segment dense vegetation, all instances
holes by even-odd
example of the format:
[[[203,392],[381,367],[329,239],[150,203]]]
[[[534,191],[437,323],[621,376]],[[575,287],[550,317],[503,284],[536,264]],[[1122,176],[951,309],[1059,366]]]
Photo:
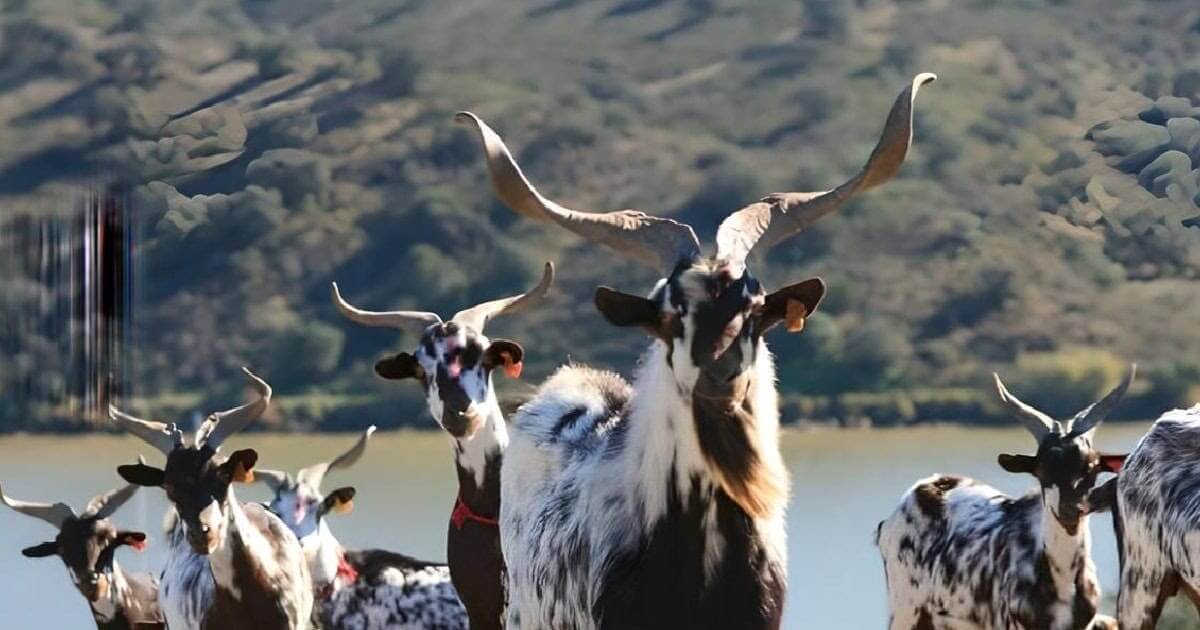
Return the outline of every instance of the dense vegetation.
[[[559,262],[559,283],[545,308],[493,324],[493,333],[521,340],[528,349],[526,383],[535,383],[568,357],[628,372],[644,339],[603,325],[589,298],[598,283],[644,292],[652,279],[645,270],[557,232],[515,217],[492,198],[474,139],[451,122],[456,109],[476,110],[502,131],[541,190],[584,208],[634,207],[687,220],[708,240],[724,214],[773,190],[823,189],[845,179],[866,158],[893,95],[919,70],[941,75],[919,104],[915,150],[899,178],[754,264],[769,286],[821,274],[832,292],[803,335],[774,337],[789,420],[897,423],[924,420],[995,420],[988,375],[999,370],[1017,393],[1055,413],[1072,413],[1114,382],[1129,361],[1139,361],[1143,375],[1122,414],[1143,417],[1200,399],[1200,336],[1194,333],[1200,294],[1200,209],[1200,18],[1191,1],[814,0],[743,3],[726,0],[543,0],[538,3],[284,0],[29,0],[6,3],[0,23],[0,225],[0,388],[0,428],[37,428],[79,421],[61,383],[71,338],[60,326],[36,325],[63,291],[35,272],[13,217],[57,211],[82,181],[121,180],[136,216],[133,301],[123,377],[136,409],[166,417],[231,402],[242,382],[235,366],[251,364],[277,387],[277,421],[333,429],[376,423],[426,425],[416,386],[379,381],[370,370],[376,357],[415,341],[387,331],[353,328],[328,303],[330,280],[363,307],[428,309],[442,313],[532,285],[544,258]],[[514,397],[529,386],[500,383]]]

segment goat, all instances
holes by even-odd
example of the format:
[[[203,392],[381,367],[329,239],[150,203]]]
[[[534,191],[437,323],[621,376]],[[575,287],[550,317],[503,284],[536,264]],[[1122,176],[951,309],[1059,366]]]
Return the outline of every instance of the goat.
[[[1186,410],[1172,410],[1159,417],[1127,457],[1115,484],[1114,527],[1117,532],[1121,566],[1118,618],[1121,628],[1129,630],[1155,629],[1165,601],[1182,590],[1200,612],[1200,542],[1200,442],[1200,404]]]
[[[1121,399],[1135,375],[1132,367],[1119,385],[1101,400],[1061,423],[1015,398],[995,375],[995,384],[1002,402],[1039,443],[1036,456],[1000,454],[997,462],[1008,472],[1033,474],[1040,488],[1015,499],[977,480],[940,474],[919,481],[906,493],[896,511],[876,529],[876,543],[882,555],[889,595],[891,630],[955,628],[996,628],[1034,630],[1076,630],[1117,627],[1113,618],[1096,614],[1100,593],[1090,549],[1089,513],[1097,510],[1089,498],[1099,473],[1119,470],[1119,457],[1100,454],[1092,447],[1095,430]]]
[[[315,593],[314,621],[327,628],[354,628],[368,630],[414,626],[429,630],[465,630],[467,626],[466,612],[450,581],[447,565],[419,561],[407,556],[378,550],[346,551],[333,535],[325,516],[334,513],[347,513],[352,508],[355,491],[352,487],[337,488],[326,497],[321,491],[322,482],[329,471],[352,466],[363,454],[375,427],[370,426],[352,448],[332,460],[303,468],[294,476],[281,471],[257,469],[254,478],[264,483],[275,493],[268,506],[298,537],[307,559]]]
[[[854,196],[893,177],[912,142],[912,104],[918,88],[936,77],[922,73],[896,98],[880,140],[863,170],[832,192],[775,194],[731,214],[718,228],[716,256],[705,259],[691,226],[632,210],[600,213],[574,211],[542,196],[525,177],[501,138],[476,115],[461,111],[457,120],[473,127],[481,141],[494,191],[507,206],[527,217],[555,224],[665,273],[648,299],[600,286],[595,293],[595,306],[612,325],[643,328],[653,338],[631,386],[615,374],[575,365],[562,366],[511,418],[513,436],[503,462],[500,527],[509,593],[506,627],[559,628],[779,628],[786,588],[785,511],[789,482],[778,448],[778,406],[774,367],[762,336],[779,322],[798,332],[824,295],[824,283],[815,278],[767,294],[745,265],[750,252],[782,242]]]
[[[163,488],[173,507],[168,534],[169,552],[160,587],[160,600],[168,626],[173,630],[221,629],[226,630],[303,630],[309,627],[313,601],[308,566],[298,540],[284,523],[261,504],[243,504],[234,496],[233,483],[251,481],[258,456],[253,449],[237,450],[224,459],[217,454],[224,442],[260,416],[270,403],[271,387],[244,368],[259,398],[231,410],[211,414],[201,425],[188,445],[182,432],[173,425],[139,419],[110,407],[110,415],[115,423],[167,455],[164,470],[143,464],[118,466],[118,473],[130,484]]]
[[[432,312],[373,312],[361,310],[344,301],[335,283],[332,289],[332,298],[342,315],[361,325],[397,327],[422,335],[416,353],[400,353],[376,363],[376,374],[387,379],[416,379],[423,385],[429,414],[452,437],[459,490],[451,515],[447,536],[447,557],[452,581],[469,615],[471,628],[476,630],[501,629],[505,603],[504,566],[497,526],[500,507],[500,468],[508,437],[506,425],[490,379],[494,368],[502,368],[511,379],[521,376],[524,352],[518,343],[503,339],[490,339],[482,333],[492,317],[518,312],[542,300],[553,281],[555,267],[547,262],[540,283],[525,294],[486,302],[459,312],[446,322]]]
[[[151,630],[164,628],[162,614],[158,605],[158,582],[152,575],[140,573],[124,574],[114,555],[121,546],[129,546],[140,552],[146,546],[146,535],[141,532],[117,529],[109,518],[138,490],[137,486],[131,485],[94,497],[79,515],[64,503],[38,503],[10,499],[0,488],[0,502],[18,512],[47,522],[59,531],[54,540],[24,549],[21,554],[30,558],[58,556],[65,564],[75,586],[88,602],[98,630]]]

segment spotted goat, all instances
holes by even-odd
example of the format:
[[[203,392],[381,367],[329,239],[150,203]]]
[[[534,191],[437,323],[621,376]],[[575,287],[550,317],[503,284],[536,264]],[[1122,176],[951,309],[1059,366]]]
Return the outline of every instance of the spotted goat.
[[[302,468],[295,476],[278,470],[256,469],[255,479],[266,484],[275,493],[268,506],[298,537],[308,562],[315,595],[314,622],[324,628],[353,628],[359,630],[379,630],[403,628],[419,628],[425,630],[465,630],[467,626],[466,612],[450,581],[447,565],[420,561],[404,555],[381,550],[345,550],[330,530],[327,515],[350,512],[356,492],[353,487],[339,487],[325,496],[320,488],[327,473],[352,466],[363,456],[375,426],[367,429],[353,447],[331,460]]]
[[[336,306],[345,317],[361,325],[393,327],[421,335],[416,353],[400,353],[377,362],[375,369],[380,377],[396,380],[415,379],[423,385],[429,412],[452,440],[458,484],[458,491],[447,532],[447,556],[452,581],[470,617],[470,627],[476,630],[499,630],[502,626],[505,602],[504,565],[497,526],[500,507],[500,468],[508,440],[507,426],[492,384],[492,372],[499,367],[512,379],[521,376],[524,352],[518,343],[503,339],[490,339],[484,335],[485,326],[492,318],[521,311],[541,301],[553,282],[554,266],[546,262],[540,284],[524,294],[483,303],[459,312],[445,323],[436,313],[407,311],[374,312],[357,309],[343,299],[335,283],[332,293]]]
[[[109,518],[136,493],[137,486],[130,485],[93,498],[79,515],[64,503],[40,503],[16,500],[8,497],[0,489],[0,502],[18,512],[48,523],[58,531],[54,540],[24,549],[22,554],[30,558],[58,556],[65,564],[75,586],[88,602],[94,620],[99,630],[160,630],[164,627],[162,615],[158,605],[158,582],[152,575],[141,573],[124,573],[116,559],[116,552],[124,545],[140,551],[146,546],[146,535],[141,532],[118,529]]]
[[[594,304],[612,325],[642,329],[653,338],[631,385],[615,374],[576,365],[561,366],[512,417],[513,436],[502,465],[501,533],[509,587],[508,628],[779,628],[786,586],[785,510],[790,483],[778,447],[778,405],[774,368],[762,336],[780,322],[798,332],[824,295],[824,282],[813,278],[768,294],[746,267],[748,255],[786,240],[859,193],[887,181],[900,169],[912,139],[912,104],[918,88],[935,78],[922,73],[896,98],[879,141],[863,170],[839,187],[828,192],[775,194],[729,215],[717,229],[715,257],[704,257],[691,226],[632,210],[597,213],[569,209],[542,196],[525,177],[501,138],[475,115],[464,111],[457,118],[479,133],[494,190],[504,203],[521,215],[560,226],[666,274],[647,299],[600,286]]]
[[[889,599],[891,630],[985,628],[1016,630],[1080,630],[1118,627],[1112,618],[1097,614],[1100,591],[1090,552],[1089,514],[1109,507],[1093,504],[1098,474],[1120,470],[1120,456],[1103,455],[1093,448],[1094,432],[1123,396],[1135,374],[1132,367],[1120,384],[1104,398],[1062,423],[1015,398],[996,375],[995,384],[1003,404],[1038,441],[1036,456],[1000,454],[997,462],[1007,472],[1032,474],[1040,487],[1016,499],[974,479],[939,474],[917,482],[904,496],[897,510],[877,528],[876,542],[883,558]]]
[[[117,472],[130,484],[163,488],[173,508],[168,517],[168,556],[160,586],[160,603],[171,630],[304,630],[309,628],[314,598],[308,568],[301,545],[289,528],[263,505],[238,501],[232,484],[252,481],[258,454],[252,449],[238,450],[225,457],[218,452],[225,441],[257,419],[267,409],[272,392],[268,384],[245,369],[258,398],[239,407],[209,415],[189,442],[175,425],[139,419],[111,408],[113,422],[167,455],[164,470],[143,464],[120,466]]]
[[[1165,600],[1182,591],[1200,613],[1200,512],[1200,405],[1184,410],[1173,410],[1161,416],[1130,453],[1115,483],[1114,524],[1119,543],[1121,570],[1118,616],[1121,628],[1131,630],[1155,629]]]

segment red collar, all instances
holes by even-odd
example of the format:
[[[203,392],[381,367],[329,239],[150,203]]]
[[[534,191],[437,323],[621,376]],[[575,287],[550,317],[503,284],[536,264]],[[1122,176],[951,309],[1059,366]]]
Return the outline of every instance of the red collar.
[[[347,586],[354,583],[358,577],[358,572],[347,560],[344,552],[339,554],[339,561],[334,580],[321,589],[318,595],[318,599],[325,600],[331,598],[337,587],[340,579],[342,586]]]
[[[474,521],[488,526],[498,527],[499,523],[497,519],[484,517],[474,512],[466,503],[462,498],[460,493],[457,499],[455,506],[450,517],[450,521],[457,529],[461,530],[467,521]]]

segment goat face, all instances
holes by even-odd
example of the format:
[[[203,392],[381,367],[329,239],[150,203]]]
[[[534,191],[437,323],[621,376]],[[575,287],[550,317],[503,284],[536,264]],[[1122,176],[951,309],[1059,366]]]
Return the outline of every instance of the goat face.
[[[195,553],[206,554],[213,552],[224,538],[228,521],[229,489],[232,482],[247,482],[253,479],[252,471],[257,459],[257,453],[250,449],[236,451],[222,463],[215,462],[216,451],[212,447],[206,445],[199,447],[177,447],[168,455],[165,469],[158,469],[142,464],[120,466],[117,471],[125,480],[136,485],[162,487],[178,513],[183,524],[187,541]]]
[[[1111,412],[1127,390],[1136,372],[1136,366],[1131,366],[1123,380],[1102,399],[1086,408],[1067,421],[1058,421],[1018,399],[1008,391],[997,375],[993,375],[999,398],[1039,443],[1036,456],[1001,454],[998,458],[999,465],[1008,472],[1032,474],[1039,480],[1044,504],[1068,533],[1074,535],[1082,518],[1096,507],[1102,509],[1106,506],[1092,506],[1089,497],[1100,472],[1118,472],[1124,457],[1119,455],[1102,455],[1093,449],[1092,441],[1096,429]]]
[[[513,341],[498,339],[493,341],[470,327],[453,321],[431,325],[423,334],[420,346],[415,354],[401,353],[378,362],[375,367],[377,374],[386,379],[416,378],[423,384],[430,413],[443,429],[454,438],[472,438],[485,420],[482,412],[491,397],[491,373],[497,367],[503,367],[509,376],[519,376],[523,353],[521,346]]]
[[[117,530],[108,519],[96,518],[77,518],[64,521],[56,540],[24,549],[23,556],[34,558],[58,555],[64,563],[77,589],[90,602],[95,603],[107,598],[111,585],[109,581],[116,549],[126,544],[138,550],[144,549],[146,538],[145,533]]]
[[[330,511],[339,512],[348,511],[355,494],[355,489],[351,487],[338,488],[325,497],[319,491],[312,488],[306,483],[292,482],[291,484],[279,487],[267,507],[286,524],[303,544],[311,537],[317,534],[322,520]]]
[[[1074,436],[1053,431],[1042,439],[1035,456],[1001,454],[999,458],[1000,465],[1009,472],[1032,474],[1039,480],[1044,503],[1067,532],[1075,533],[1082,517],[1091,512],[1088,497],[1095,485],[1096,479],[1101,472],[1117,472],[1111,466],[1109,458],[1101,456],[1092,446],[1092,433]]]
[[[687,389],[719,392],[734,389],[755,362],[761,336],[781,321],[787,321],[789,331],[800,331],[805,316],[814,312],[824,293],[824,285],[820,279],[811,279],[768,294],[748,270],[719,262],[695,261],[679,265],[669,277],[659,283],[649,298],[640,298],[600,286],[595,297],[596,306],[610,323],[619,326],[639,326],[668,345],[670,363],[680,385]]]

